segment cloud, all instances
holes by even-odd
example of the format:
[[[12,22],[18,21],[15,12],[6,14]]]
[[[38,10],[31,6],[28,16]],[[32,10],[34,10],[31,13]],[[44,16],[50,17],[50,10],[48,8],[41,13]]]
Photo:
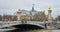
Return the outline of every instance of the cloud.
[[[59,13],[60,13],[59,9],[60,11],[60,3],[59,5],[60,1],[60,0],[0,0],[0,12],[4,11],[2,12],[5,13],[8,11],[11,11],[15,10],[15,12],[18,8],[27,10],[31,10],[32,4],[35,4],[35,9],[41,11],[41,10],[45,10],[47,12],[48,8],[48,5],[51,5],[52,7],[52,11],[53,9],[52,13],[53,17],[56,17],[54,15],[58,16],[56,15],[60,15]],[[12,13],[14,12],[9,12]],[[13,9],[14,10],[12,10],[12,9]],[[58,14],[56,14],[56,13],[57,13]],[[46,14],[47,14],[47,13],[46,13]]]

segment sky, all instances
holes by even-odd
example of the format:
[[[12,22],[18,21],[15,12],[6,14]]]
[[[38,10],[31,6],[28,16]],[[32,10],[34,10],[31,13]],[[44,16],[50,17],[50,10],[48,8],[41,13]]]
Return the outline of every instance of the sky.
[[[48,6],[51,6],[52,13],[52,17],[54,17],[54,18],[58,16],[59,14],[60,16],[59,12],[60,14],[60,3],[59,5],[60,1],[60,0],[0,0],[0,14],[12,14],[16,12],[18,8],[19,9],[22,9],[20,10],[24,9],[27,10],[31,10],[32,6],[32,4],[36,4],[34,6],[35,10],[40,11],[45,11],[45,14],[48,14]]]

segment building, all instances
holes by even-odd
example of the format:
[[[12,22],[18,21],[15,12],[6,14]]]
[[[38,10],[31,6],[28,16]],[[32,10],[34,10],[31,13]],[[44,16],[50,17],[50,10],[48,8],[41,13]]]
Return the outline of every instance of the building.
[[[2,16],[0,14],[0,21],[2,21]]]
[[[55,21],[60,21],[60,16],[59,16],[55,18]]]
[[[52,10],[48,10],[48,15],[45,15],[45,11],[37,11],[34,9],[34,5],[33,5],[31,10],[30,11],[26,10],[20,10],[19,8],[17,12],[16,10],[16,15],[11,15],[8,17],[6,15],[6,18],[9,18],[9,17],[13,19],[10,20],[15,21],[19,20],[20,22],[20,20],[23,21],[21,20],[30,21],[47,21],[51,19],[47,17],[49,17],[51,16],[51,11]],[[50,8],[49,7],[49,9],[50,9]],[[4,17],[5,17],[5,16],[4,15]],[[10,16],[11,16],[12,17],[10,17]],[[50,16],[49,16],[49,15],[50,15]]]
[[[35,10],[34,7],[34,5],[33,5],[31,10],[30,11],[24,10],[20,10],[21,13],[19,14],[20,16],[20,20],[32,21],[47,21],[48,19],[48,17],[45,17],[48,15],[45,15],[45,11],[40,11],[40,12]]]
[[[12,21],[13,19],[12,20],[12,15],[3,15],[3,21]]]

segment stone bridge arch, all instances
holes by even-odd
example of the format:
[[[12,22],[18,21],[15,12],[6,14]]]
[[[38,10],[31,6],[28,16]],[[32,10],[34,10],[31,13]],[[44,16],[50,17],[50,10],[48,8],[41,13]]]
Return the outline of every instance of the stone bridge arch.
[[[45,28],[41,25],[37,25],[31,24],[18,24],[20,25],[16,25],[12,26],[15,27],[19,30],[23,31],[24,30],[30,30],[39,29],[43,29]]]

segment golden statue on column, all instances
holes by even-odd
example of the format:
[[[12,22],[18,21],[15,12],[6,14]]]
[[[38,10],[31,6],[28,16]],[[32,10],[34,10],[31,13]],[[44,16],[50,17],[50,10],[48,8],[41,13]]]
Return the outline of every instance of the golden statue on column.
[[[52,11],[50,5],[48,8],[48,22],[51,23],[52,23],[52,18],[51,13]]]
[[[20,21],[20,13],[21,13],[20,9],[18,9],[17,14],[17,20]]]

